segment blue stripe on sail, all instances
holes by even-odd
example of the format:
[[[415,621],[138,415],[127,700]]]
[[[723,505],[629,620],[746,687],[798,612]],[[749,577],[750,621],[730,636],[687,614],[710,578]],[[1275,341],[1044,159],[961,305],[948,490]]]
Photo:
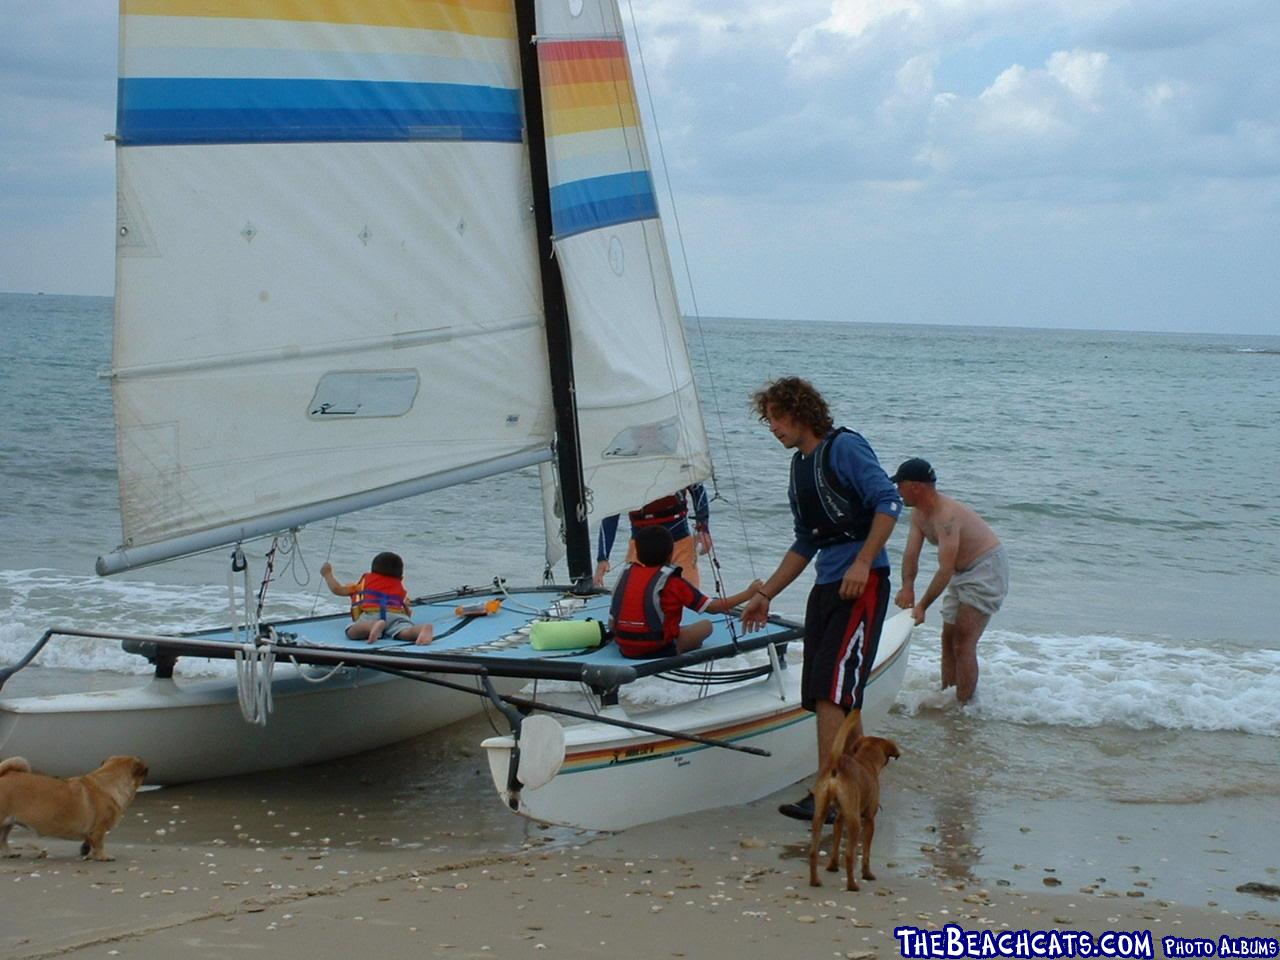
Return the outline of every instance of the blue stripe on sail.
[[[128,145],[415,140],[434,139],[521,142],[524,132],[519,90],[462,84],[313,80],[124,78],[119,81],[117,126],[120,142]]]
[[[658,211],[651,178],[647,170],[610,175],[565,183],[550,189],[554,231],[558,238],[613,225],[658,217]]]

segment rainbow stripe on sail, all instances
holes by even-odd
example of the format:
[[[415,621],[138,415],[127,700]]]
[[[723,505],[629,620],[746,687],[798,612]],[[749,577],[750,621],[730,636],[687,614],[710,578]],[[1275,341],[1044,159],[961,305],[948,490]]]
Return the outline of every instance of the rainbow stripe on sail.
[[[555,235],[560,238],[602,227],[657,217],[657,204],[641,136],[637,108],[624,41],[620,39],[542,40],[538,47],[551,179],[551,201]]]
[[[117,134],[123,145],[439,140],[522,141],[523,124],[514,15],[509,0],[122,0],[122,49],[118,97]]]

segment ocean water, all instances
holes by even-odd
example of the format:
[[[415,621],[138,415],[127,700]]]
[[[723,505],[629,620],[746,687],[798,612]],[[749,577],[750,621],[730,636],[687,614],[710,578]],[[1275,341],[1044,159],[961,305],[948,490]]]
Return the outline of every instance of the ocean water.
[[[749,393],[772,377],[801,373],[824,390],[838,421],[865,434],[889,469],[910,455],[927,456],[938,470],[940,488],[970,503],[993,525],[1010,551],[1013,589],[980,644],[979,700],[962,712],[937,691],[937,613],[917,632],[906,682],[888,732],[909,745],[925,772],[1027,798],[1104,797],[1119,802],[1189,802],[1220,796],[1274,797],[1280,788],[1280,338],[703,318],[687,328],[718,472],[711,524],[729,588],[770,573],[791,540],[785,491],[788,455],[749,411]],[[0,473],[4,487],[4,536],[0,543],[0,664],[14,661],[53,623],[110,629],[173,630],[214,626],[227,621],[227,550],[105,580],[92,574],[94,559],[120,541],[109,388],[97,375],[110,364],[112,302],[106,298],[0,295],[0,399]],[[329,558],[343,577],[358,574],[377,550],[394,548],[404,556],[410,592],[425,593],[503,576],[514,584],[541,579],[543,547],[536,474],[532,469],[310,526],[273,586],[265,615],[280,618],[336,608],[315,571]],[[48,648],[39,662],[58,670],[142,673],[147,666],[109,643],[67,642]],[[807,577],[780,598],[777,611],[802,614]],[[905,522],[890,541],[895,573],[905,536]],[[184,661],[180,673],[220,669]],[[248,551],[258,573],[265,543]],[[933,571],[926,551],[920,585]]]

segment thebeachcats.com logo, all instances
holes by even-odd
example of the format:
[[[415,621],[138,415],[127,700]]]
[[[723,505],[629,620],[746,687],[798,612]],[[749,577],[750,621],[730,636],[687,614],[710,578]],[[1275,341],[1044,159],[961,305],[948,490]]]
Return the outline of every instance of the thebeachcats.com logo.
[[[1165,936],[1160,939],[1166,958],[1194,957],[1243,958],[1275,958],[1280,956],[1280,939],[1264,937],[1235,937],[1223,935],[1216,940],[1208,938]]]
[[[959,960],[963,958],[1013,958],[1017,960],[1054,960],[1070,958],[1122,958],[1126,960],[1151,960],[1155,957],[1153,937],[1149,931],[1108,931],[1100,933],[1074,930],[967,930],[955,924],[947,924],[940,930],[924,930],[909,926],[897,927],[894,931],[901,955],[906,960]]]
[[[1116,958],[1120,960],[1155,960],[1154,939],[1150,931],[1142,931],[1020,930],[1015,931],[967,930],[955,924],[947,924],[940,930],[927,930],[909,926],[896,927],[894,933],[903,960],[994,960],[999,957],[1017,960],[1063,960],[1070,958]],[[1159,941],[1165,957],[1262,958],[1266,960],[1280,956],[1280,943],[1276,938],[1223,936],[1216,940],[1207,938],[1165,936]]]

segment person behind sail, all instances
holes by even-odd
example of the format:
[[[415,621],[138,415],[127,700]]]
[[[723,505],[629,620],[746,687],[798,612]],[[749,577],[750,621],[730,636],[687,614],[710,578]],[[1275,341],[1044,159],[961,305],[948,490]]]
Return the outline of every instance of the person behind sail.
[[[636,532],[647,527],[662,526],[668,530],[674,543],[673,562],[682,569],[684,578],[696,588],[701,587],[697,566],[697,553],[709,553],[711,546],[709,527],[709,499],[704,486],[699,483],[646,504],[638,510],[629,512],[631,539],[628,548],[627,563],[634,563],[636,559]],[[619,522],[619,514],[601,520],[597,546],[597,564],[593,580],[596,586],[603,586],[604,576],[611,569],[609,561]],[[691,500],[695,523],[691,532],[688,518]]]
[[[670,533],[664,525],[640,527],[633,537],[637,559],[625,568],[615,587],[611,605],[610,628],[621,653],[629,658],[645,658],[674,655],[697,649],[712,632],[712,622],[705,619],[681,626],[682,610],[687,608],[699,613],[723,613],[746,601],[763,585],[757,579],[744,591],[722,599],[712,599],[703,594],[682,576],[680,567],[671,565],[674,544]]]
[[[331,563],[325,562],[319,570],[333,595],[350,597],[352,621],[345,632],[349,639],[365,639],[371,644],[384,637],[424,645],[433,641],[433,629],[431,624],[414,624],[411,619],[412,611],[403,582],[403,559],[393,552],[381,552],[373,558],[370,570],[353,583],[345,584],[335,578]]]

